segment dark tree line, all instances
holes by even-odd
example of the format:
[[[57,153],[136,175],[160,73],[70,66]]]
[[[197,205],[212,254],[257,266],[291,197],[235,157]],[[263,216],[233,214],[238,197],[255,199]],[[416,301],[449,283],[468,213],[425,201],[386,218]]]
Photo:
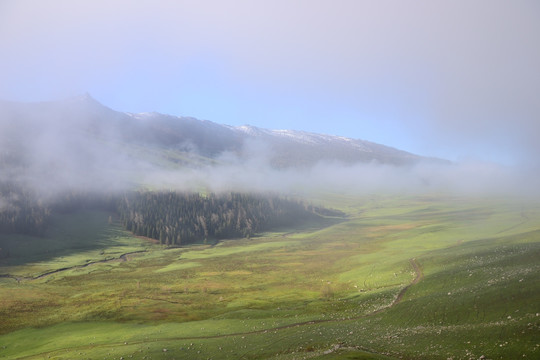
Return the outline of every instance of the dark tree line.
[[[34,192],[11,182],[5,181],[0,181],[0,233],[17,233],[40,236],[44,235],[48,224],[51,212],[51,208],[45,204]]]
[[[40,236],[45,235],[52,214],[76,212],[85,209],[96,209],[117,212],[125,229],[137,235],[155,239],[166,245],[182,245],[214,239],[249,237],[258,232],[292,225],[309,219],[318,217],[322,210],[285,197],[269,194],[249,194],[243,193],[211,194],[185,193],[170,191],[139,191],[126,193],[122,195],[106,195],[88,192],[68,191],[54,197],[54,201],[45,201],[39,198],[36,193],[10,182],[0,182],[0,233],[16,233]]]
[[[155,239],[166,245],[182,245],[208,239],[219,239],[243,237],[249,237],[258,232],[281,226],[286,226],[318,215],[308,211],[302,203],[274,195],[262,195],[238,193],[232,193],[220,195],[213,194],[203,195],[195,193],[163,192],[135,192],[123,196],[119,204],[118,210],[124,227],[135,234]]]
[[[111,211],[117,211],[118,196],[106,195],[89,192],[77,191],[78,190],[66,191],[53,197],[45,196],[24,186],[12,181],[0,181],[0,234],[9,234],[14,233],[38,236],[44,236],[51,220],[51,215],[55,213],[67,213],[74,212],[86,209],[95,209]]]

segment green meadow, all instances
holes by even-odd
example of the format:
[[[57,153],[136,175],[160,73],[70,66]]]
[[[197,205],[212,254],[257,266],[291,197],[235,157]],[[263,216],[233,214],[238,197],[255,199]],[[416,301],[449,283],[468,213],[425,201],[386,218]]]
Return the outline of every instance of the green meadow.
[[[170,249],[123,231],[112,213],[86,211],[56,216],[47,237],[0,236],[0,359],[536,359],[540,358],[540,203],[529,199],[465,197],[442,195],[404,196],[344,196],[325,194],[313,201],[346,212],[346,217],[307,224],[253,237]]]

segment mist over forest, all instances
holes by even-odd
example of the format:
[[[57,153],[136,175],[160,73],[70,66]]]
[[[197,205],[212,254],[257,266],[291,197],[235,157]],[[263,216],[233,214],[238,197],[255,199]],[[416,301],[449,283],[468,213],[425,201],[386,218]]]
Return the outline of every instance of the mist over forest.
[[[208,121],[157,114],[136,114],[117,112],[102,105],[88,95],[54,102],[28,103],[0,102],[0,160],[2,168],[0,180],[34,191],[42,199],[49,199],[68,191],[84,191],[98,193],[114,193],[141,188],[182,191],[239,192],[275,192],[287,194],[309,195],[313,191],[329,191],[358,194],[377,192],[404,194],[443,192],[472,195],[491,194],[537,195],[536,183],[537,175],[533,170],[475,161],[452,162],[441,159],[423,157],[369,142],[356,143],[351,139],[299,132],[273,134],[268,130],[255,128],[261,135],[246,134],[244,130]],[[4,195],[0,203],[5,208],[12,200]]]
[[[381,193],[399,195],[442,193],[456,195],[531,195],[533,181],[509,168],[487,163],[455,163],[442,159],[421,156],[369,141],[300,131],[263,129],[250,126],[233,127],[203,120],[151,113],[138,114],[119,112],[104,106],[87,94],[78,97],[52,102],[30,103],[0,102],[0,167],[0,232],[44,236],[54,214],[96,209],[115,212],[125,229],[167,245],[180,245],[201,240],[250,236],[263,230],[303,221],[313,221],[326,211],[311,202],[314,195],[326,192],[349,195]]]

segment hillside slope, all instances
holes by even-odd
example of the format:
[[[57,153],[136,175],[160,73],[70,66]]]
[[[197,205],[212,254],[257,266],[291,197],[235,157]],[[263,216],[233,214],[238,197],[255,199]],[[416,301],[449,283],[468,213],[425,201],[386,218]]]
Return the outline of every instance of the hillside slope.
[[[146,157],[157,149],[171,151],[186,157],[216,158],[225,153],[231,153],[243,160],[251,159],[255,154],[261,156],[260,149],[264,149],[264,157],[274,166],[279,168],[312,166],[320,161],[348,163],[367,162],[401,165],[413,164],[426,158],[390,147],[362,140],[291,130],[270,130],[247,126],[234,127],[188,117],[181,117],[152,113],[133,114],[115,111],[103,105],[88,95],[55,102],[29,103],[0,102],[0,126],[2,130],[0,150],[4,159],[10,153],[21,153],[35,157],[49,154],[56,159],[63,159],[62,155],[71,154],[77,164],[82,162],[88,166],[97,164],[101,167],[112,166],[104,160],[118,159],[118,153],[139,158],[142,149]],[[170,155],[160,154],[161,159],[171,160]],[[133,146],[140,152],[134,155]],[[259,151],[254,152],[254,143]]]

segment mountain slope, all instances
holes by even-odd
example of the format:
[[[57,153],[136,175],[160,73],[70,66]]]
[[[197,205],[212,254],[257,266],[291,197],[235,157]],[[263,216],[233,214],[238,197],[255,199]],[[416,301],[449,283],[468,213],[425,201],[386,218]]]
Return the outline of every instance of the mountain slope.
[[[268,144],[273,154],[273,164],[279,166],[301,166],[312,165],[320,161],[335,161],[347,163],[366,162],[376,161],[381,163],[399,165],[411,164],[426,158],[424,158],[410,153],[367,141],[337,136],[290,130],[270,130],[262,129],[251,126],[241,126],[233,129],[244,134],[246,138]]]
[[[406,165],[429,159],[390,147],[362,140],[291,130],[270,130],[249,126],[234,127],[188,117],[179,117],[154,113],[133,114],[115,111],[103,105],[88,95],[55,102],[29,103],[0,102],[0,155],[4,162],[11,158],[16,159],[15,164],[27,163],[60,170],[65,166],[72,171],[105,171],[117,167],[122,163],[141,164],[141,158],[162,166],[199,165],[219,158],[224,154],[233,154],[240,160],[265,160],[277,168],[298,167],[309,167],[320,161],[348,163],[377,162],[385,164]]]

